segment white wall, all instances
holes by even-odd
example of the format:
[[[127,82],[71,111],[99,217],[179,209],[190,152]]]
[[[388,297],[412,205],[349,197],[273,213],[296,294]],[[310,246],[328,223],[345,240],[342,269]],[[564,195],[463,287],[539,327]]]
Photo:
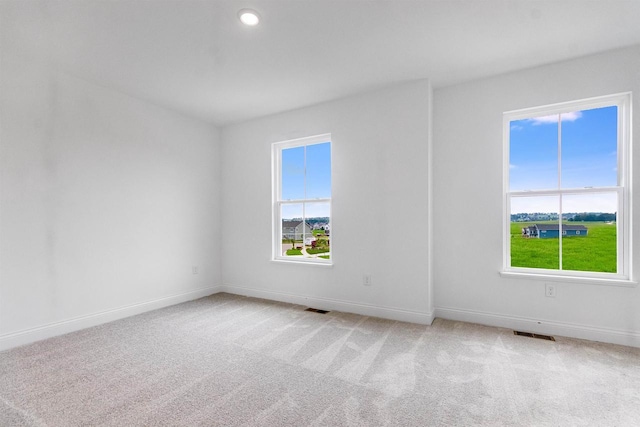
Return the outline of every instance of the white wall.
[[[430,86],[428,81],[418,81],[363,95],[327,103],[224,128],[222,132],[223,193],[222,198],[222,235],[223,285],[229,291],[334,309],[430,323],[428,251],[428,211],[430,104]],[[284,264],[271,261],[271,143],[323,133],[332,133],[332,188],[333,192],[332,219],[332,267]],[[372,274],[373,286],[365,287],[362,283],[362,274]]]
[[[46,43],[39,49],[21,49],[19,27],[10,31],[5,27],[2,34],[2,61],[0,71],[0,326],[0,349],[213,292],[213,287],[220,284],[219,242],[220,232],[219,188],[220,183],[218,131],[214,127],[77,78],[61,69],[46,57]],[[199,275],[192,274],[192,266],[199,266]]]
[[[437,316],[490,324],[634,345],[640,345],[640,288],[566,283],[557,283],[557,298],[544,297],[544,281],[500,278],[502,255],[502,112],[511,110],[628,91],[634,91],[633,119],[634,129],[640,129],[640,46],[436,90],[434,94],[433,190],[434,204],[434,288]],[[637,190],[640,186],[640,173],[634,175],[633,219],[635,226],[632,242],[636,250],[633,263],[636,279],[640,273],[640,197]],[[640,171],[640,150],[636,149],[633,158],[633,169]]]

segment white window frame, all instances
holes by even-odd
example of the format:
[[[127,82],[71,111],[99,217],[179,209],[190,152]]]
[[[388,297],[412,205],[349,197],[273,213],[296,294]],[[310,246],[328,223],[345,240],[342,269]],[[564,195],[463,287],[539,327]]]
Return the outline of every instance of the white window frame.
[[[289,262],[299,264],[326,265],[329,266],[333,265],[334,255],[333,249],[330,250],[330,259],[289,256],[282,255],[282,241],[283,237],[282,228],[281,207],[285,204],[303,204],[303,218],[305,217],[304,212],[304,203],[315,202],[322,202],[329,203],[329,214],[330,224],[333,220],[332,211],[332,198],[320,198],[283,200],[281,192],[282,188],[282,151],[286,149],[304,146],[308,146],[327,142],[331,144],[331,174],[333,177],[333,142],[331,138],[331,133],[272,143],[272,216],[273,220],[272,239],[273,244],[272,251],[272,261],[283,262]],[[334,245],[334,237],[332,234],[331,239],[331,249]],[[304,232],[305,228],[303,223],[303,245],[306,235]],[[314,236],[312,231],[310,236]]]
[[[546,280],[554,280],[621,285],[636,285],[632,273],[632,246],[631,242],[632,232],[631,200],[632,196],[631,163],[631,92],[617,94],[513,111],[503,113],[503,263],[502,276]],[[618,106],[617,185],[612,187],[577,188],[524,191],[510,191],[510,122],[519,120],[611,106]],[[511,267],[511,235],[510,231],[511,213],[511,199],[517,197],[575,195],[603,192],[618,193],[618,208],[616,221],[617,233],[617,273],[588,272],[535,268]],[[561,157],[561,146],[557,156]],[[562,214],[560,205],[560,219]]]

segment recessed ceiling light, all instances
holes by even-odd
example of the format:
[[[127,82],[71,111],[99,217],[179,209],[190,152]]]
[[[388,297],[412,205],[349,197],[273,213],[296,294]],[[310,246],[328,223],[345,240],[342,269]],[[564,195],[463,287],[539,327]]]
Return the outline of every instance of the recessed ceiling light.
[[[251,9],[243,9],[238,12],[239,19],[242,23],[248,26],[255,26],[259,24],[260,18],[257,12]]]

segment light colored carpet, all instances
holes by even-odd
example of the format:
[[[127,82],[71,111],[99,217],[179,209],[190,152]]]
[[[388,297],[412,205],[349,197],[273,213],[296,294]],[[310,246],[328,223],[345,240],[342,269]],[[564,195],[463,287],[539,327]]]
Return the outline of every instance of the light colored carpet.
[[[0,353],[0,426],[153,426],[157,425],[350,426],[384,425],[411,426],[450,425],[640,426],[640,349],[561,338],[554,342],[514,336],[512,331],[438,319],[431,327],[334,312],[325,315],[302,311],[304,307],[226,294],[216,295]]]

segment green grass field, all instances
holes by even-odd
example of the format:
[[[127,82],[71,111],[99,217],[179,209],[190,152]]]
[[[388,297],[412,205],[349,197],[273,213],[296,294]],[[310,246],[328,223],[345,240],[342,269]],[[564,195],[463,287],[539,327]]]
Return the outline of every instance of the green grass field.
[[[615,224],[608,224],[601,222],[567,222],[567,224],[582,225],[588,227],[588,235],[584,237],[576,236],[564,237],[562,241],[563,249],[563,270],[585,271],[615,273],[617,268],[617,257],[616,228]],[[535,223],[541,224],[553,222],[535,221],[537,222],[511,222],[511,267],[517,267],[559,269],[559,238],[540,239],[536,238],[523,238],[521,229]]]

